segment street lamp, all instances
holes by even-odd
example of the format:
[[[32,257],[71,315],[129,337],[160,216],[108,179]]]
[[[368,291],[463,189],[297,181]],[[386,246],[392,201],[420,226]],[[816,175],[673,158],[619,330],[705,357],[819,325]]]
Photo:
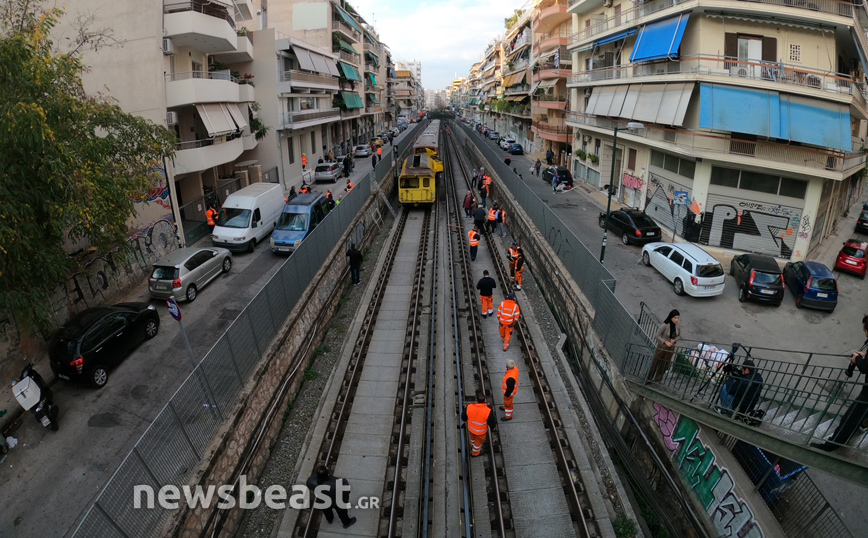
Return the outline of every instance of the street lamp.
[[[615,125],[614,129],[613,150],[612,163],[610,175],[610,180],[608,192],[607,209],[606,211],[601,251],[599,260],[602,265],[604,258],[607,241],[609,219],[610,215],[612,195],[614,181],[617,144],[617,134],[619,130],[625,130]],[[632,131],[644,129],[644,124],[636,122],[628,122],[625,129]]]

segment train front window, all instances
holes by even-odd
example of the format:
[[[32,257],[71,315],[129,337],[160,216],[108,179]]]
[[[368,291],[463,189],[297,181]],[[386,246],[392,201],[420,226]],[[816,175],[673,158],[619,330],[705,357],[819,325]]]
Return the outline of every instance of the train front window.
[[[428,188],[430,185],[430,178],[426,177],[424,178],[423,179],[423,183],[422,181],[423,188]]]
[[[419,188],[419,182],[418,178],[414,177],[410,177],[406,178],[401,178],[401,189],[414,189]]]

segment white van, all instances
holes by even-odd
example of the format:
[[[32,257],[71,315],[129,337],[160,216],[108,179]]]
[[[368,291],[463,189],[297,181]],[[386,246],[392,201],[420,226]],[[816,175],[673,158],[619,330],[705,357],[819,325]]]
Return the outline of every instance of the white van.
[[[283,209],[285,201],[281,185],[272,183],[254,183],[228,196],[220,211],[219,218],[211,237],[213,246],[225,248],[231,251],[244,251],[253,252],[256,243],[268,237],[272,231]]]

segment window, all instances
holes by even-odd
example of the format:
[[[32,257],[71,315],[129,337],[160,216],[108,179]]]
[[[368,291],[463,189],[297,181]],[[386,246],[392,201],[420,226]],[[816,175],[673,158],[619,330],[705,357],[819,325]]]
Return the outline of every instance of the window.
[[[739,171],[735,170],[717,167],[713,167],[710,182],[713,185],[719,185],[734,188],[738,188]]]
[[[777,194],[780,179],[779,177],[748,171],[742,171],[738,188],[743,189],[772,194]]]
[[[316,153],[316,132],[312,130],[311,135],[311,153],[314,154]]]
[[[298,98],[298,102],[299,110],[310,110],[316,108],[316,98],[310,97],[302,97]]]
[[[692,262],[686,259],[682,262],[682,266],[689,274],[693,275],[693,266]]]
[[[202,74],[203,68],[203,64],[194,60],[191,63],[191,69],[193,72],[193,78],[201,78],[205,75]]]
[[[628,169],[634,171],[636,170],[637,151],[631,147],[628,151]]]
[[[663,168],[666,170],[677,174],[679,167],[679,158],[668,154],[666,154],[665,157],[664,164]]]
[[[601,141],[599,138],[595,139],[595,143],[594,154],[598,156],[600,156],[600,151]]]
[[[671,254],[670,259],[675,265],[680,266],[682,265],[684,261],[685,261],[683,255],[679,252],[674,250]]]
[[[692,179],[694,179],[695,171],[695,162],[684,159],[680,159],[679,175]]]
[[[261,213],[259,208],[254,209],[253,218],[253,223],[257,223],[262,220],[261,217]]]
[[[786,196],[795,198],[804,199],[806,194],[808,183],[807,181],[799,180],[783,177],[781,179],[779,195]]]
[[[289,161],[290,165],[294,164],[295,160],[293,143],[293,139],[294,138],[291,137],[287,138],[287,144]]]
[[[215,252],[210,250],[206,250],[198,253],[193,257],[197,266],[199,266],[210,260],[214,256]]]
[[[789,44],[789,62],[801,62],[801,48],[799,44]]]
[[[652,150],[651,160],[651,164],[656,167],[663,168],[665,156],[663,153],[655,150]]]
[[[669,254],[672,250],[672,248],[668,246],[660,246],[662,247],[658,247],[655,251],[664,256],[668,256]]]
[[[788,178],[748,171],[742,171],[717,167],[712,167],[711,184],[790,197],[804,199],[807,188],[807,181]]]

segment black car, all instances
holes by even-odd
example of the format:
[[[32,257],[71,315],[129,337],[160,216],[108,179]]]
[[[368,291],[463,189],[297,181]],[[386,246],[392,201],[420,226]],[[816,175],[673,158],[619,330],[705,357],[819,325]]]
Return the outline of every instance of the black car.
[[[784,283],[781,269],[772,257],[758,254],[743,254],[732,258],[730,273],[734,277],[738,291],[738,298],[741,303],[749,300],[770,303],[777,307],[783,302],[784,290]]]
[[[157,335],[159,328],[159,316],[154,306],[141,302],[132,302],[86,309],[67,321],[54,335],[49,346],[50,366],[56,377],[69,381],[88,383],[97,388],[103,387],[108,381],[108,369],[117,365],[142,342]]]
[[[573,179],[568,169],[564,167],[549,166],[549,167],[543,169],[541,175],[543,180],[550,184],[555,174],[557,174],[560,179],[560,183],[572,189],[573,185]]]
[[[855,227],[855,232],[868,233],[868,210],[865,209],[861,212]]]
[[[647,216],[643,211],[635,209],[622,209],[611,212],[609,218],[609,229],[621,235],[622,242],[626,245],[631,244],[642,244],[657,241],[661,241],[661,230],[654,220]],[[599,226],[604,229],[606,213],[602,211],[599,216]]]

